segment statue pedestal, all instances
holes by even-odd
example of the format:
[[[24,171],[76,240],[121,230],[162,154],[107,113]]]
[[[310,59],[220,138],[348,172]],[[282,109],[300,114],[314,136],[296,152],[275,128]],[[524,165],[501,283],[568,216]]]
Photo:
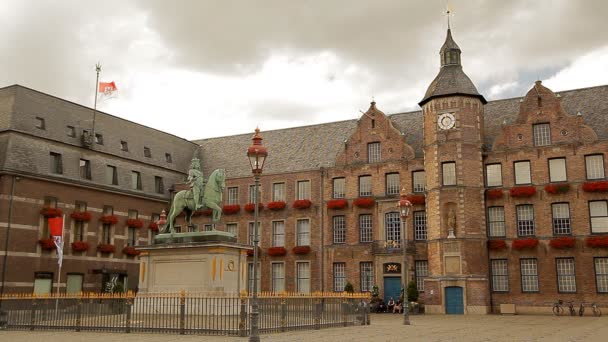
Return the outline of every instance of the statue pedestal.
[[[202,295],[217,296],[238,296],[241,291],[247,290],[246,286],[247,274],[246,251],[250,247],[235,243],[233,234],[217,231],[209,232],[160,234],[155,238],[156,245],[137,247],[141,251],[140,262],[139,293],[175,292],[195,292]]]

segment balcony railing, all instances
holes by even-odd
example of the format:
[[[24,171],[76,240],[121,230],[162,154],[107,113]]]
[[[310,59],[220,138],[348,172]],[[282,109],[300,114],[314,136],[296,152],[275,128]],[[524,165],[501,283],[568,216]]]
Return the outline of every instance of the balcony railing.
[[[372,254],[403,254],[403,240],[374,240],[372,246]],[[414,254],[416,251],[416,247],[413,241],[409,241],[407,245],[407,254]]]

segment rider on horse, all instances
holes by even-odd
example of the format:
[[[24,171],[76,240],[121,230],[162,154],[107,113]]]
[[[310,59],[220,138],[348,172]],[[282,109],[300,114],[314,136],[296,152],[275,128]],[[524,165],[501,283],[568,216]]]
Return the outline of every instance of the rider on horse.
[[[198,158],[194,158],[191,162],[191,166],[188,175],[187,181],[190,186],[192,190],[194,203],[195,203],[195,211],[203,206],[202,199],[202,195],[205,185],[205,181],[201,170],[200,163]]]

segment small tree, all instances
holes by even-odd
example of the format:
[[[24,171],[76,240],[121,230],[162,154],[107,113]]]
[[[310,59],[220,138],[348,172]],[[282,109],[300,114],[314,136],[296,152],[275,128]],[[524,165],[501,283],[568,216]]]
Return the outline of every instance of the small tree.
[[[416,282],[412,280],[412,281],[409,282],[407,290],[407,297],[409,302],[415,302],[417,301],[419,297],[419,293],[418,291]]]
[[[354,293],[354,288],[352,284],[353,283],[347,282],[344,288],[344,292],[350,293]]]

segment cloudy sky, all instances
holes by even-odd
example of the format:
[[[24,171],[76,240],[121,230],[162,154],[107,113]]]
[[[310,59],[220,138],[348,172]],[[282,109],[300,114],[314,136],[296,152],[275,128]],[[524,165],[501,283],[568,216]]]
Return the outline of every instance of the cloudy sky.
[[[190,139],[196,139],[250,132],[258,125],[265,130],[357,118],[373,97],[386,114],[418,109],[417,104],[439,69],[438,51],[444,40],[446,27],[446,0],[299,0],[99,1],[3,0],[0,9],[0,87],[16,83],[88,106],[93,106],[96,61],[102,63],[101,81],[115,81],[119,89],[118,97],[99,103],[100,110]],[[608,19],[608,2],[601,0],[512,0],[477,0],[461,1],[451,0],[453,37],[461,48],[464,69],[488,100],[522,96],[538,77],[554,91],[608,84]]]

